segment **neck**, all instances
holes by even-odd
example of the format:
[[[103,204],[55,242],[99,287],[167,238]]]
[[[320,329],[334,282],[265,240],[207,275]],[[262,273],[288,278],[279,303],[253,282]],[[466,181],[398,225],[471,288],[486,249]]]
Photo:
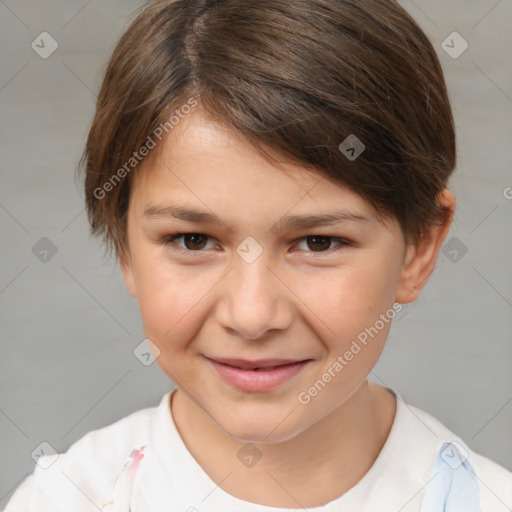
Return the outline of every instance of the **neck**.
[[[240,499],[266,506],[288,508],[317,507],[337,498],[357,484],[374,463],[389,434],[396,410],[396,399],[381,386],[370,384],[365,380],[347,400],[319,421],[293,438],[277,443],[254,444],[264,455],[256,465],[246,469],[242,464],[233,464],[233,455],[246,444],[230,437],[220,430],[207,414],[178,390],[172,396],[172,413],[175,424],[186,447],[210,478],[226,492]]]

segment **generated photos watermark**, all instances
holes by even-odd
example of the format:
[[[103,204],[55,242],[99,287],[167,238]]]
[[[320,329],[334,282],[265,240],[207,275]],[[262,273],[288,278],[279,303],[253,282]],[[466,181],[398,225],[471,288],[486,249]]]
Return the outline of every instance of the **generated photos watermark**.
[[[134,151],[132,157],[107,180],[102,186],[95,189],[93,193],[95,198],[99,200],[103,199],[144,159],[157,145],[156,139],[161,142],[165,134],[169,134],[171,130],[177,126],[182,119],[192,112],[192,109],[198,105],[198,100],[194,97],[190,97],[184,105],[177,109],[169,116],[168,120],[159,125],[146,140],[144,144],[140,147],[138,151]]]
[[[354,358],[358,354],[368,345],[368,337],[374,338],[395,316],[403,310],[403,304],[396,303],[384,313],[380,314],[379,319],[371,326],[366,328],[357,335],[357,339],[353,340],[349,348],[342,355],[338,355],[333,364],[307,389],[298,393],[297,398],[300,404],[305,405],[309,404],[313,398],[317,396]]]

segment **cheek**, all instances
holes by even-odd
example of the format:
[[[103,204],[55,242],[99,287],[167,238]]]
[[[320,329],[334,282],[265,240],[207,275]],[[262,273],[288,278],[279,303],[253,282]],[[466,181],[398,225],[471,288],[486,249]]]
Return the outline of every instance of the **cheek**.
[[[201,326],[204,310],[200,305],[205,304],[205,299],[215,282],[206,278],[200,280],[191,268],[178,270],[168,263],[154,265],[146,271],[139,275],[138,291],[142,319],[146,336],[150,339],[162,350],[173,347],[178,343],[185,346],[195,335],[195,330]]]
[[[345,266],[335,271],[331,271],[313,276],[303,276],[297,283],[296,294],[312,312],[317,324],[323,324],[325,330],[331,334],[344,339],[348,336],[354,335],[369,324],[373,324],[378,317],[393,305],[396,282],[396,270],[381,263],[368,261],[356,266]]]

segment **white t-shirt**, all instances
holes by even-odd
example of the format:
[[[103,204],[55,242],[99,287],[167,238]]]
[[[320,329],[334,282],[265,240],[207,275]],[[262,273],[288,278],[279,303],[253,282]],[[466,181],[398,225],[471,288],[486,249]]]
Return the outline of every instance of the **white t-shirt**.
[[[170,392],[163,396],[159,406],[140,410],[106,427],[89,432],[71,446],[65,454],[40,457],[34,471],[25,479],[12,496],[4,512],[289,512],[294,509],[269,507],[241,500],[225,492],[206,474],[187,449],[178,432],[170,412]],[[512,508],[512,473],[490,460],[470,450],[468,446],[433,417],[421,410],[406,404],[397,392],[389,388],[397,398],[397,410],[390,433],[376,461],[360,481],[342,496],[322,506],[309,508],[307,512],[510,512]],[[480,495],[475,501],[473,491]]]

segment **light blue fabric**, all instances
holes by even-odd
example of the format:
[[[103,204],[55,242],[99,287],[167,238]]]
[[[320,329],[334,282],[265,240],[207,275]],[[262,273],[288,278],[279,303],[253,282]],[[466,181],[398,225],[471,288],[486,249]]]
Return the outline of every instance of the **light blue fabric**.
[[[476,475],[462,447],[458,448],[458,444],[445,442],[442,446],[438,454],[435,465],[427,485],[420,512],[482,512],[480,504],[479,487]]]

